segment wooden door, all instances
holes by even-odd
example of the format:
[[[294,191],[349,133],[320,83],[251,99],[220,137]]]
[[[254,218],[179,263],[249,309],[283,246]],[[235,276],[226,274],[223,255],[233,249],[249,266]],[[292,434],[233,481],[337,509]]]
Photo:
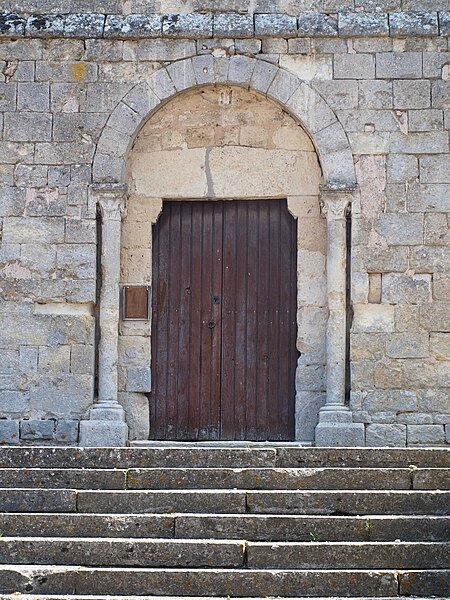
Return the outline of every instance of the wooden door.
[[[286,200],[258,201],[165,201],[162,214],[153,231],[152,373],[150,439],[191,440],[291,440],[294,435],[295,370],[297,361],[296,338],[296,223],[288,212]]]

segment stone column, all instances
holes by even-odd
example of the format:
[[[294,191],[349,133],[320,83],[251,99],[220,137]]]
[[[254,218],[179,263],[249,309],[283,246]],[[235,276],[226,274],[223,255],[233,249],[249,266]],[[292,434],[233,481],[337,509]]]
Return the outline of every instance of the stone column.
[[[97,204],[101,218],[101,285],[99,307],[99,324],[100,332],[98,350],[98,399],[90,411],[89,420],[82,421],[80,425],[80,446],[112,447],[127,445],[128,429],[125,420],[125,413],[118,401],[118,341],[119,307],[120,256],[121,246],[121,222],[126,210],[126,187],[113,185],[91,187],[91,193]]]
[[[345,402],[346,346],[346,309],[347,219],[355,189],[344,189],[321,188],[322,213],[327,218],[327,296],[329,312],[327,332],[326,358],[327,362],[326,403],[319,411],[319,422],[315,431],[316,446],[364,446],[364,425],[360,423],[353,423],[352,414]]]

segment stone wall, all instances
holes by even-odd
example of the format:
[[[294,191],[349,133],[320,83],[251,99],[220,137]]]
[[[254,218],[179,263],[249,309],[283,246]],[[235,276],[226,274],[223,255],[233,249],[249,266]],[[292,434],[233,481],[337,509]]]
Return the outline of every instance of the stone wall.
[[[220,2],[62,0],[46,2],[47,17],[31,16],[43,8],[39,0],[3,0],[2,7],[16,12],[0,14],[0,227],[0,443],[77,443],[79,419],[86,415],[95,398],[95,318],[98,284],[96,207],[88,188],[93,181],[92,166],[99,138],[113,110],[130,90],[160,68],[194,55],[224,57],[244,54],[283,68],[316,90],[331,108],[344,129],[353,154],[361,196],[352,206],[350,303],[353,311],[350,341],[351,386],[350,401],[354,420],[366,424],[366,445],[408,445],[443,444],[450,441],[449,284],[448,212],[450,201],[450,54],[448,43],[450,17],[448,0],[351,0]],[[104,135],[99,153],[114,159],[123,135],[118,125],[110,122],[111,140]],[[144,117],[131,105],[129,119],[138,129]],[[127,390],[128,370],[120,370],[122,390]],[[320,161],[340,159],[330,151]],[[184,16],[163,15],[183,10]],[[96,10],[86,18],[77,13]]]

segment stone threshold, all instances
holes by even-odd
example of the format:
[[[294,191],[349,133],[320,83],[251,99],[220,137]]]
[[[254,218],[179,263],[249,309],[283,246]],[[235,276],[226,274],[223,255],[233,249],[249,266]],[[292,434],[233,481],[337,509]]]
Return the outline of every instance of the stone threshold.
[[[208,441],[185,441],[155,440],[135,440],[130,442],[130,447],[162,448],[160,447],[181,448],[193,447],[212,448],[278,448],[282,447],[293,448],[312,447],[312,442],[288,441],[238,441],[230,440]]]

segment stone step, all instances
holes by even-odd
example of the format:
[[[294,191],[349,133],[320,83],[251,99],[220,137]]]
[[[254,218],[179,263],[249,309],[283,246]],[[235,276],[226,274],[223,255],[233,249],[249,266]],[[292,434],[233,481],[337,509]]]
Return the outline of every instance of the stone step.
[[[450,539],[450,517],[387,515],[368,515],[364,517],[345,516],[295,515],[284,516],[276,515],[246,515],[180,515],[175,517],[175,537],[180,538],[210,538],[214,539],[227,538],[262,541],[393,541],[398,539],[405,541],[446,541]]]
[[[2,537],[0,541],[0,564],[70,565],[116,567],[173,567],[186,568],[197,567],[244,568],[245,543],[241,541],[213,540],[126,539],[92,538],[88,539],[64,538],[10,538]]]
[[[450,492],[440,491],[281,491],[223,491],[211,490],[195,491],[175,490],[161,491],[78,491],[77,505],[78,512],[121,513],[131,512],[136,513],[160,512],[241,513],[302,514],[354,515],[371,514],[424,514],[445,515],[450,513]]]
[[[441,569],[449,566],[450,544],[435,542],[298,542],[292,543],[252,542],[225,540],[110,539],[106,538],[77,539],[73,538],[14,538],[0,538],[0,564],[70,565],[116,567],[174,567],[192,568],[205,567],[267,569],[325,569],[332,565],[334,569]]]
[[[450,513],[450,491],[327,491],[287,491],[283,490],[267,491],[212,490],[162,490],[128,491],[37,489],[9,489],[1,488],[0,493],[0,505],[4,512],[69,512],[92,513],[117,513],[126,514],[191,512],[206,513],[246,513],[347,515],[380,514],[415,514],[446,515]]]
[[[30,594],[26,594],[26,600],[124,600],[124,596],[98,595],[60,595],[46,594],[40,595]],[[223,597],[203,596],[133,596],[127,595],[126,598],[131,600],[153,600],[156,598],[159,600],[213,600],[229,600],[230,596]],[[0,594],[0,600],[17,600],[18,594]],[[315,600],[341,600],[342,597],[332,596],[325,597],[315,597]],[[368,596],[360,597],[346,597],[346,600],[374,600]],[[395,596],[396,600],[411,600],[411,596]],[[307,597],[292,597],[292,600],[310,600],[311,596]],[[377,597],[377,600],[392,600],[392,597]],[[421,597],[421,600],[435,600],[436,597]],[[268,600],[265,598],[259,598],[255,597],[251,600]],[[245,598],[241,598],[241,600],[249,600],[249,597]]]
[[[273,489],[331,489],[338,490],[344,485],[346,489],[362,490],[369,489],[419,489],[437,489],[446,490],[450,489],[450,469],[426,468],[344,468],[333,468],[201,468],[152,468],[120,470],[116,469],[54,469],[34,468],[28,469],[8,468],[0,469],[0,488],[32,488],[106,489],[113,490],[136,489]]]
[[[218,514],[90,514],[51,513],[0,513],[0,531],[4,536],[39,537],[79,537],[140,538],[244,539],[258,541],[393,541],[446,541],[450,539],[450,517],[386,515],[369,515],[362,517],[347,516],[295,515],[288,516],[248,514],[232,515]]]
[[[28,447],[0,447],[0,468],[113,468],[126,469],[131,465],[136,468],[153,467],[228,467],[232,468],[251,467],[379,467],[385,468],[414,466],[421,467],[450,468],[450,448],[320,448],[300,447],[295,444],[266,444],[258,446],[251,445],[247,448],[241,446],[185,444],[156,444],[148,447],[114,448]]]
[[[140,596],[144,595],[169,596],[182,593],[186,596],[283,597],[297,597],[300,590],[309,597],[332,596],[347,597],[350,589],[353,596],[378,597],[382,596],[393,597],[405,595],[448,597],[450,586],[450,570],[294,570],[190,569],[94,568],[58,566],[0,565],[0,593],[39,594],[71,594],[75,589],[77,594],[104,595],[113,593],[119,596]]]

